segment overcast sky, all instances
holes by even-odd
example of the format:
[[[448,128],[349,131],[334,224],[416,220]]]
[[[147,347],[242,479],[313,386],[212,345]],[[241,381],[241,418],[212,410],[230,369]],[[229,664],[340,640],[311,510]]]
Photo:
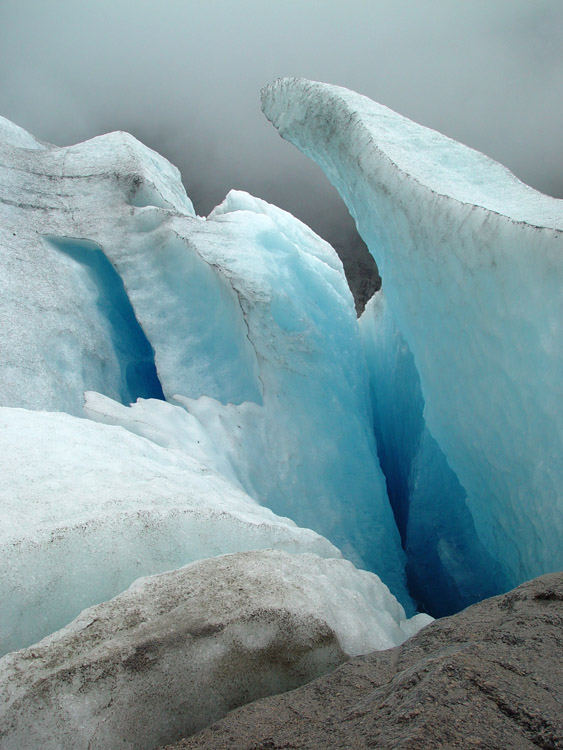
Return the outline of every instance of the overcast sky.
[[[116,128],[129,131],[177,165],[198,213],[206,215],[231,187],[245,189],[291,211],[335,243],[350,232],[343,206],[318,169],[279,137],[260,112],[259,88],[278,76],[295,75],[347,86],[496,158],[536,189],[563,198],[563,0],[232,0],[0,0],[0,112],[43,139],[63,146]]]

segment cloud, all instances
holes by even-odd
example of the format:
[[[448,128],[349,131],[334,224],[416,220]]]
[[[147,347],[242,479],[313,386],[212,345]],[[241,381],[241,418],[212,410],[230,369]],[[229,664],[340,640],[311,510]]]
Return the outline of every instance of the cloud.
[[[259,89],[278,75],[298,75],[352,87],[412,118],[479,149],[503,162],[525,181],[543,191],[563,197],[560,135],[563,130],[563,4],[558,0],[456,0],[356,0],[267,2],[263,0],[168,0],[157,3],[144,0],[3,0],[0,6],[0,112],[43,139],[63,145],[116,129],[127,130],[177,164],[198,212],[206,215],[231,187],[246,189],[287,209],[335,243],[353,242],[353,226],[340,200],[316,166],[279,138],[259,112]]]

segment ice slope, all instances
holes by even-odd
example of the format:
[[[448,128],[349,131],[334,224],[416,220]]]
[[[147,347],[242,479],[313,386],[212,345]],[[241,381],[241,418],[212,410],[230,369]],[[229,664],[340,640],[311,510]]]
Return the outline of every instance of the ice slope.
[[[501,567],[484,548],[476,534],[473,519],[468,509],[466,494],[440,448],[425,425],[420,380],[409,348],[394,321],[383,291],[375,294],[368,303],[359,323],[370,375],[373,409],[373,421],[381,466],[385,475],[389,497],[407,557],[407,576],[410,592],[420,608],[437,616],[447,616],[498,592],[499,588],[509,588]]]
[[[325,557],[340,557],[337,548],[311,530],[299,528],[291,520],[278,517],[198,460],[175,448],[165,448],[120,427],[104,425],[62,414],[6,408],[0,408],[0,517],[0,653],[24,647],[66,624],[84,608],[114,596],[128,586],[137,577],[179,567],[191,561],[229,552],[275,547],[290,552],[313,552]]]
[[[538,193],[515,178],[508,170],[481,154],[417,124],[352,91],[300,79],[280,79],[263,91],[263,110],[282,135],[318,162],[342,195],[380,269],[389,308],[412,353],[420,379],[426,423],[464,489],[477,534],[487,552],[501,564],[510,585],[562,566],[562,361],[561,231],[563,226],[563,203]]]
[[[125,133],[112,133],[65,149],[46,145],[33,149],[4,144],[0,156],[0,288],[0,345],[6,354],[0,366],[0,404],[83,415],[83,391],[96,391],[126,406],[140,398],[174,400],[195,417],[207,448],[206,464],[229,469],[228,477],[258,501],[333,540],[353,562],[378,572],[407,607],[411,607],[405,586],[404,557],[389,505],[370,423],[367,375],[352,300],[339,259],[330,246],[292,216],[244,193],[234,192],[207,219],[196,217],[174,167]]]
[[[320,529],[356,564],[376,570],[410,607],[410,599],[405,594],[404,559],[399,547],[399,537],[388,502],[378,504],[374,488],[386,499],[382,476],[373,470],[373,457],[358,448],[359,458],[352,455],[353,435],[344,435],[350,445],[334,437],[314,436],[315,425],[308,422],[307,416],[280,418],[268,402],[263,407],[250,403],[224,405],[207,397],[192,399],[176,396],[179,406],[155,400],[140,400],[128,408],[97,394],[87,393],[85,412],[91,419],[107,424],[119,425],[162,446],[178,449],[200,461],[280,514],[287,515],[304,527]],[[321,441],[320,445],[306,446],[307,439]],[[369,460],[366,466],[355,464],[356,458]],[[370,424],[368,413],[365,421]]]
[[[195,732],[244,702],[296,687],[332,669],[351,656],[400,644],[432,619],[423,614],[406,621],[403,610],[376,576],[356,569],[347,561],[270,550],[234,554],[197,562],[178,570],[139,580],[114,599],[84,611],[72,624],[29,648],[0,659],[0,745],[4,748],[57,748],[153,748]]]
[[[48,144],[42,143],[29,133],[14,123],[5,118],[0,115],[0,142],[6,146],[28,149],[38,149],[47,148]]]

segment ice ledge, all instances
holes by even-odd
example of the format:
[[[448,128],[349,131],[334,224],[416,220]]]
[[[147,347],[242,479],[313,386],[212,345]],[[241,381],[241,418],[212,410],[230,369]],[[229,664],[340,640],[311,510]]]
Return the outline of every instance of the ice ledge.
[[[563,202],[540,194],[517,180],[508,170],[479,153],[412,122],[359,95],[334,86],[297,79],[282,79],[263,90],[263,110],[282,135],[319,164],[345,201],[381,271],[390,311],[415,360],[424,400],[424,420],[466,493],[477,534],[488,553],[504,567],[502,573],[511,585],[560,567],[563,414],[561,410],[561,307]]]
[[[391,166],[432,193],[499,214],[513,221],[526,223],[534,227],[563,230],[563,201],[544,195],[520,181],[505,167],[487,156],[436,131],[418,124],[384,106],[345,88],[298,78],[281,78],[262,89],[262,108],[265,115],[285,138],[307,152],[307,143],[297,141],[303,138],[301,127],[307,119],[308,143],[313,133],[318,142],[329,143],[349,159],[357,162],[361,169],[380,184],[386,182],[386,167]]]

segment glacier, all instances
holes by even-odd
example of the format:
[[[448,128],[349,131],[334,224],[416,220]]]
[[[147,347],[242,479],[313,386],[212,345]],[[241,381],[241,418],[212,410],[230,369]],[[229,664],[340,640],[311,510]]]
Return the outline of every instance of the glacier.
[[[263,111],[282,136],[316,161],[341,194],[381,271],[386,302],[395,325],[411,353],[421,391],[404,397],[405,412],[397,414],[408,437],[401,450],[419,473],[429,474],[423,463],[440,458],[442,466],[430,468],[450,484],[421,490],[426,499],[416,498],[419,529],[439,512],[445,525],[454,531],[464,507],[470,512],[476,535],[465,554],[466,562],[479,557],[481,547],[496,565],[482,572],[498,590],[563,566],[561,489],[563,451],[561,243],[563,202],[538,193],[491,159],[358,94],[336,86],[288,77],[266,87],[262,94]],[[395,511],[402,523],[413,497],[405,473],[394,484],[404,494]],[[385,423],[391,410],[385,408],[379,432],[397,440]],[[456,557],[442,543],[447,568],[456,566]],[[400,356],[398,377],[413,377],[399,372],[409,364]],[[392,443],[380,445],[380,454],[391,451]]]
[[[0,344],[3,354],[0,373],[1,464],[6,481],[0,491],[3,522],[0,554],[3,607],[0,628],[3,652],[22,647],[62,626],[85,608],[117,594],[135,579],[218,554],[268,547],[346,558],[380,575],[412,615],[414,608],[406,587],[405,557],[389,503],[371,424],[369,383],[354,305],[339,258],[331,247],[291,215],[243,192],[233,190],[208,218],[196,216],[175,167],[126,133],[113,133],[62,149],[39,142],[3,120],[0,172]]]
[[[501,566],[486,550],[476,534],[474,522],[468,507],[466,493],[425,423],[424,405],[418,373],[411,353],[392,316],[384,292],[380,291],[369,301],[359,323],[370,375],[374,430],[379,448],[379,458],[386,480],[389,498],[407,557],[407,578],[410,592],[419,606],[437,616],[449,615],[471,604],[510,588]]]
[[[359,321],[341,262],[333,248],[293,215],[236,189],[206,217],[197,216],[175,167],[127,133],[110,133],[70,147],[52,147],[0,117],[0,620],[0,744],[4,747],[103,747],[123,742],[146,748],[196,729],[251,698],[296,686],[355,655],[397,645],[432,619],[415,608],[442,616],[562,565],[561,260],[562,202],[537,194],[492,160],[346,89],[298,79],[282,79],[263,90],[263,111],[285,137],[318,162],[341,193],[382,272],[384,288],[369,301]]]
[[[104,261],[102,245],[110,243],[126,247],[144,231],[131,232],[136,218],[129,213],[137,210],[142,216],[136,221],[147,221],[142,205],[156,203],[193,215],[193,208],[181,185],[176,168],[125,133],[110,134],[67,149],[45,145],[30,146],[21,130],[2,118],[0,150],[1,199],[0,204],[0,277],[3,289],[0,298],[0,346],[3,354],[0,372],[0,405],[82,414],[83,391],[95,390],[117,399],[133,400],[139,396],[162,397],[162,390],[155,377],[154,353],[135,317],[121,282],[110,262]]]
[[[115,596],[138,578],[213,556],[267,548],[346,559],[380,576],[411,616],[416,606],[442,616],[561,565],[561,269],[557,249],[561,234],[561,203],[529,189],[493,161],[350,91],[296,79],[283,79],[263,91],[263,109],[282,134],[319,162],[345,199],[382,272],[385,290],[374,295],[358,323],[341,262],[331,246],[290,214],[242,191],[232,190],[208,217],[197,216],[174,166],[126,133],[112,133],[66,148],[43,143],[5,119],[0,119],[0,425],[0,468],[7,480],[0,491],[3,524],[0,541],[2,601],[0,632],[3,652],[21,648],[65,625],[83,609]]]
[[[0,654],[27,646],[68,623],[86,607],[116,596],[138,577],[179,567],[189,562],[211,556],[254,549],[273,548],[294,552],[312,552],[327,558],[340,557],[340,552],[328,541],[311,530],[297,527],[292,520],[277,516],[205,464],[177,449],[166,448],[117,426],[104,425],[61,413],[4,408],[0,410],[0,472],[4,479],[0,487],[2,522],[0,537]]]

